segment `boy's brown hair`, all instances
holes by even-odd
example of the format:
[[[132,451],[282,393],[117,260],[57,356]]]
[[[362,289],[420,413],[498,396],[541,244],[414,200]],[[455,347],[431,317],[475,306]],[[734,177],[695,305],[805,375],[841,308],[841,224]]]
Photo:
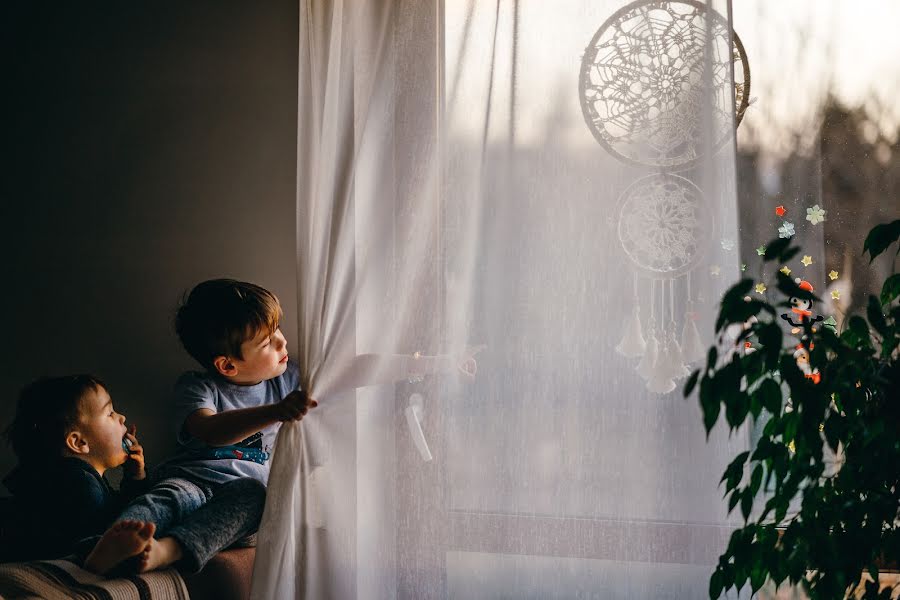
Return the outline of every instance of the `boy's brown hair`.
[[[220,355],[243,360],[241,344],[265,330],[270,334],[276,330],[283,313],[275,294],[259,286],[231,279],[216,279],[203,282],[194,287],[178,309],[175,320],[176,332],[183,346],[190,355],[206,368],[214,370],[213,360]]]
[[[89,374],[79,374],[59,377],[43,377],[31,383],[22,389],[18,400],[15,417],[4,433],[20,464],[40,463],[62,455],[66,435],[78,422],[82,400],[88,392],[107,388],[99,378]]]

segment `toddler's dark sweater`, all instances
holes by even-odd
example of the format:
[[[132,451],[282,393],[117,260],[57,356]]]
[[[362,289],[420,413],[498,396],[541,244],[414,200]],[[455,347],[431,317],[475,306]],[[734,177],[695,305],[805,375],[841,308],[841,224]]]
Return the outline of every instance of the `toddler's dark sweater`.
[[[121,490],[116,490],[91,465],[77,458],[62,457],[49,463],[19,465],[2,482],[13,495],[9,510],[2,516],[5,523],[2,545],[3,560],[24,560],[57,558],[73,553],[79,541],[104,532],[128,502],[145,490],[147,480],[135,481],[123,478]]]

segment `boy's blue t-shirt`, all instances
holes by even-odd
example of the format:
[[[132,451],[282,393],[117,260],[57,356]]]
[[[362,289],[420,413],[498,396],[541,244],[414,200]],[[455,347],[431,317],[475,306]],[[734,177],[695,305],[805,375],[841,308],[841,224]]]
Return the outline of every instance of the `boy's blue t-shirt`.
[[[267,480],[276,436],[280,424],[273,424],[263,429],[259,435],[250,437],[244,443],[251,448],[257,448],[269,453],[269,459],[262,464],[253,461],[233,458],[208,458],[211,447],[191,436],[184,430],[184,423],[188,416],[199,409],[209,409],[219,413],[232,410],[256,407],[279,402],[287,395],[300,387],[299,368],[293,361],[289,361],[285,372],[279,376],[251,386],[233,384],[208,372],[187,372],[180,377],[175,386],[174,397],[178,450],[177,455],[160,467],[169,476],[180,474],[212,483],[224,483],[241,477],[251,477],[265,484]]]

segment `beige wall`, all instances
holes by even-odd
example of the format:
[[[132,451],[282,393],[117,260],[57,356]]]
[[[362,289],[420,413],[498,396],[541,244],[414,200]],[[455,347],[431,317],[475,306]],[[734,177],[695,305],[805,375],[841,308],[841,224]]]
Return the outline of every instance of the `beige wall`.
[[[3,137],[14,156],[4,177],[1,216],[5,262],[0,304],[5,332],[0,377],[0,421],[9,423],[20,386],[40,375],[91,371],[106,380],[118,410],[136,423],[151,463],[171,452],[173,427],[169,420],[169,392],[179,372],[194,365],[175,339],[171,320],[180,295],[201,279],[224,276],[251,280],[275,291],[287,310],[287,332],[295,331],[294,221],[297,9],[294,1],[193,0],[189,2],[63,3],[51,9],[26,3],[4,15],[4,56],[13,63],[5,91],[13,96]],[[0,473],[5,474],[15,463],[10,450],[3,444],[0,448]]]

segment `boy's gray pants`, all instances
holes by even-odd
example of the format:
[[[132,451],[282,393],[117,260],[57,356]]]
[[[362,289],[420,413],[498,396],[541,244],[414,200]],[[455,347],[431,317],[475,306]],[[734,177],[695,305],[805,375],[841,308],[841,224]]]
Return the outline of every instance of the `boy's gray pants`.
[[[199,572],[211,557],[257,531],[265,504],[265,486],[253,478],[243,478],[220,484],[196,481],[180,477],[169,477],[156,482],[150,490],[134,499],[116,518],[116,522],[125,521],[153,522],[156,526],[155,538],[174,537],[182,547],[183,557],[177,566],[186,572]],[[99,536],[93,539],[95,544]]]

